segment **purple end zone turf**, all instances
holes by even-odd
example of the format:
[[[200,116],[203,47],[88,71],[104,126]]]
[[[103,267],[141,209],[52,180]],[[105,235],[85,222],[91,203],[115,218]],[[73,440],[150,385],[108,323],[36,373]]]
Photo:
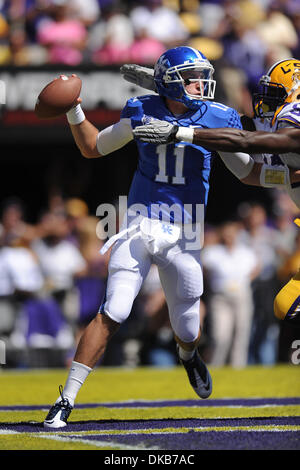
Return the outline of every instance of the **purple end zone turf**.
[[[144,448],[166,450],[281,450],[300,450],[300,432],[290,430],[288,426],[300,426],[300,416],[282,417],[272,417],[272,413],[267,417],[243,418],[221,418],[201,419],[201,406],[235,406],[246,407],[257,406],[296,405],[300,404],[300,398],[287,398],[241,399],[193,400],[143,402],[143,401],[116,403],[104,403],[82,404],[75,405],[77,409],[101,407],[115,408],[127,407],[136,408],[176,406],[199,407],[199,418],[167,419],[136,419],[132,420],[114,419],[79,421],[73,421],[71,416],[68,426],[60,430],[48,429],[43,427],[43,423],[29,422],[20,422],[0,423],[0,431],[13,431],[21,433],[44,433],[51,432],[58,436],[64,436],[69,438],[111,443],[113,447],[121,445]],[[19,411],[42,410],[47,411],[48,407],[44,405],[30,406],[2,406],[0,409],[8,411]],[[286,431],[284,428],[268,430],[262,426],[287,426]],[[242,426],[250,428],[246,431],[233,429]],[[84,434],[84,431],[95,431],[93,435]],[[174,428],[179,432],[166,432],[170,428]],[[193,428],[186,432],[181,432],[181,428]],[[150,430],[162,431],[158,434],[151,434]],[[76,436],[71,433],[83,432],[82,436]],[[259,431],[252,430],[253,425],[259,427]],[[107,431],[106,435],[96,433],[98,431]],[[223,427],[229,427],[227,432],[220,429]],[[112,431],[120,433],[107,435]],[[219,431],[210,429],[220,427]],[[130,432],[126,435],[121,433],[125,431]],[[140,434],[133,433],[140,429]],[[197,432],[197,428],[203,429]],[[11,417],[17,416],[12,413]]]
[[[198,432],[191,431],[187,433],[160,434],[158,435],[144,434],[141,436],[136,435],[124,436],[117,435],[109,436],[97,435],[99,436],[84,436],[85,440],[109,442],[115,445],[120,444],[131,446],[142,446],[146,449],[155,447],[162,450],[269,450],[273,449],[282,450],[294,450],[299,449],[300,443],[300,438],[299,433],[287,431],[283,433],[279,432],[264,432],[266,431],[256,432],[247,431],[227,432],[222,431]]]
[[[67,427],[60,431],[76,432],[83,431],[106,431],[117,430],[121,431],[126,430],[157,429],[190,427],[192,428],[203,427],[212,428],[210,427],[263,426],[270,425],[274,426],[285,425],[300,425],[300,417],[295,417],[241,418],[227,419],[229,418],[196,419],[198,418],[188,419],[159,419],[153,420],[149,419],[139,420],[108,420],[70,421]],[[0,430],[6,429],[21,432],[53,432],[53,429],[44,428],[42,423],[20,422],[22,423],[4,423],[0,424]]]
[[[104,407],[107,408],[146,408],[180,406],[185,407],[214,407],[218,406],[222,407],[231,406],[242,406],[249,407],[253,406],[282,405],[300,405],[300,397],[289,397],[287,398],[264,398],[242,399],[228,399],[190,400],[174,400],[168,401],[164,400],[160,401],[130,401],[122,402],[100,403],[90,403],[76,404],[76,409],[83,409]],[[47,410],[50,405],[14,405],[0,406],[0,411],[14,411]]]

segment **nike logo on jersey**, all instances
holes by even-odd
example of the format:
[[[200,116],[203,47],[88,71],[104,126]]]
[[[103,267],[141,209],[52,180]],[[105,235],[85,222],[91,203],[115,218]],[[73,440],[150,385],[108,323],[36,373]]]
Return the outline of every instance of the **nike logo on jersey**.
[[[154,121],[155,119],[151,116],[143,115],[142,119],[141,120],[143,124],[144,125],[148,124]]]

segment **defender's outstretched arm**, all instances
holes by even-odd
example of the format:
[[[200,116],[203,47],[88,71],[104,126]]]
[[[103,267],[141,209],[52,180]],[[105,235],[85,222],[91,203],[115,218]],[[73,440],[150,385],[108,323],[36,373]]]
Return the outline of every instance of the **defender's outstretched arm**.
[[[300,129],[289,127],[282,128],[272,133],[271,132],[257,131],[253,132],[234,128],[217,128],[211,129],[179,127],[168,122],[156,120],[148,124],[136,127],[133,132],[134,137],[146,142],[161,144],[165,144],[177,141],[184,141],[193,143],[214,150],[255,153],[270,152],[277,153],[296,152],[300,154]]]

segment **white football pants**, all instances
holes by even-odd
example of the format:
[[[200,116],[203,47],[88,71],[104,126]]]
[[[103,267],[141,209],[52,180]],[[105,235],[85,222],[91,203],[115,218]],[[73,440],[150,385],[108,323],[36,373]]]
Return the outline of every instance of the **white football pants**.
[[[141,237],[132,237],[128,239],[120,239],[115,242],[112,249],[109,265],[109,273],[105,299],[100,309],[100,313],[105,313],[116,322],[121,323],[127,319],[131,311],[133,302],[138,293],[147,275],[152,264],[157,264],[162,287],[164,291],[168,307],[171,326],[176,336],[182,341],[187,343],[195,341],[199,335],[200,323],[200,300],[203,290],[203,277],[200,262],[200,249],[187,251],[185,247],[186,241],[183,235],[175,245],[163,250],[161,253],[153,255],[148,251]]]

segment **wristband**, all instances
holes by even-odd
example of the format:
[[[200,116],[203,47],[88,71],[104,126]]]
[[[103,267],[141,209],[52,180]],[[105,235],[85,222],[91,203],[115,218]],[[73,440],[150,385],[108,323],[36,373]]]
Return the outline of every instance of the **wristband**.
[[[261,186],[269,188],[277,187],[281,188],[286,186],[290,184],[289,173],[289,168],[285,165],[271,165],[263,164],[260,175],[260,182]]]
[[[78,104],[70,110],[69,110],[66,114],[69,124],[73,125],[77,125],[84,121],[85,119],[85,115],[82,109],[80,104]]]
[[[184,141],[192,144],[194,135],[194,130],[193,128],[183,127],[179,127],[179,128],[175,136],[177,140]]]

